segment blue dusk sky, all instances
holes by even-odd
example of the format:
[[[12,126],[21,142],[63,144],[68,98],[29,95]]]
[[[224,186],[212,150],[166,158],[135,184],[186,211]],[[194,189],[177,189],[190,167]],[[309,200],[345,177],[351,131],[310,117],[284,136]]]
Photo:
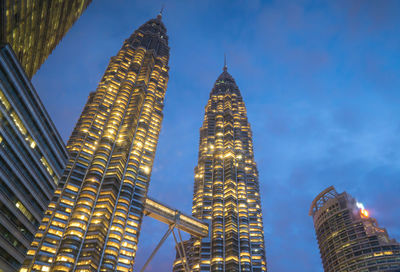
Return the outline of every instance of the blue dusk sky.
[[[63,139],[67,140],[83,108],[89,92],[94,91],[107,66],[109,59],[117,53],[125,39],[142,24],[157,15],[164,1],[165,5],[163,20],[168,30],[170,50],[170,77],[165,101],[164,118],[152,174],[149,195],[187,213],[191,212],[194,175],[193,170],[197,162],[199,131],[204,115],[204,109],[214,82],[222,71],[224,53],[227,54],[229,71],[236,80],[244,99],[253,133],[255,157],[259,170],[268,270],[274,272],[296,271],[305,272],[323,272],[312,220],[308,213],[310,205],[315,196],[330,185],[334,185],[339,192],[346,191],[362,202],[381,226],[386,227],[391,237],[400,240],[400,49],[400,1],[381,0],[371,1],[310,1],[306,0],[286,1],[233,1],[229,0],[173,1],[94,0],[34,77],[32,81]],[[135,268],[140,268],[168,227],[150,218],[144,218]],[[170,236],[146,271],[171,271],[175,253],[173,240]]]

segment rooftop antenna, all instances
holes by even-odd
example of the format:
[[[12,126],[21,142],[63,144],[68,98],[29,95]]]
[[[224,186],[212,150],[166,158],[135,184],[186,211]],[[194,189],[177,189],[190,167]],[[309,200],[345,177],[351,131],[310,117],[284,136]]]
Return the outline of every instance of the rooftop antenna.
[[[162,16],[165,6],[165,3],[163,3],[159,14]]]
[[[227,71],[227,64],[226,57],[226,53],[224,53],[224,66],[223,70],[226,71]]]
[[[162,17],[162,16],[164,9],[165,6],[164,3],[163,3],[160,11],[158,15],[157,16],[158,19],[161,19]]]

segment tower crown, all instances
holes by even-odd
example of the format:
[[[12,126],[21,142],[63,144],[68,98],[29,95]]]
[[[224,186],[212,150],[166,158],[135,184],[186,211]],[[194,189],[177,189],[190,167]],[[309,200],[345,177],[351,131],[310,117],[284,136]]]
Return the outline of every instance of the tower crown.
[[[240,91],[234,79],[231,74],[227,72],[227,68],[226,63],[223,68],[223,72],[221,73],[217,79],[211,92],[210,95],[222,94],[229,93],[235,93],[240,96],[241,96]]]
[[[161,13],[155,18],[151,19],[142,25],[126,40],[125,45],[128,46],[132,46],[135,48],[141,47],[147,50],[153,50],[158,56],[167,57],[169,56],[169,51],[167,31],[165,26],[161,19],[162,18]]]
[[[162,14],[160,13],[156,18],[152,19],[151,19],[137,29],[138,32],[142,32],[144,34],[151,34],[159,36],[163,41],[168,42],[168,40],[167,31],[165,26],[161,19],[162,19]]]

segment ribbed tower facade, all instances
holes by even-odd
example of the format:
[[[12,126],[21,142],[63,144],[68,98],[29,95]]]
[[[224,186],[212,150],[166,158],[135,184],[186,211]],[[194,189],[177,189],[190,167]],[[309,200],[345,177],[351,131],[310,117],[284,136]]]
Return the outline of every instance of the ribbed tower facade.
[[[146,196],[162,119],[163,104],[168,78],[169,46],[165,28],[160,15],[143,25],[126,40],[117,55],[112,58],[95,92],[91,93],[69,141],[67,147],[71,157],[61,178],[60,183],[40,225],[23,266],[22,271],[132,271],[143,214],[143,202]]]
[[[386,229],[379,227],[376,219],[370,217],[368,211],[364,209],[363,205],[359,203],[353,198],[345,192],[339,194],[333,187],[329,187],[319,194],[312,203],[310,210],[310,214],[313,218],[314,224],[319,246],[322,261],[325,272],[368,272],[373,271],[396,272],[400,271],[400,244],[393,239],[390,239]]]
[[[238,87],[225,66],[223,72],[218,78],[211,92],[205,111],[204,121],[200,131],[200,140],[198,164],[195,168],[195,180],[192,213],[194,217],[209,223],[210,227],[210,233],[209,238],[199,239],[192,237],[187,261],[193,271],[266,271],[266,264],[262,215],[259,188],[258,172],[253,153],[252,135],[244,103]],[[182,259],[177,259],[174,264],[174,271],[181,271]]]

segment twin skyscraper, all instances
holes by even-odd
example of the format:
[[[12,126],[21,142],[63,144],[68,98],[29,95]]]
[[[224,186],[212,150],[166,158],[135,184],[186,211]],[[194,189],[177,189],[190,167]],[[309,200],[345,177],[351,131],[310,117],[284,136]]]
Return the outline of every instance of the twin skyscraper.
[[[124,43],[117,55],[112,58],[95,92],[91,93],[67,145],[70,158],[29,250],[21,271],[132,271],[139,240],[143,215],[151,208],[168,222],[168,209],[148,200],[148,187],[163,116],[164,98],[167,87],[169,54],[168,37],[160,14],[137,29]],[[173,226],[185,230],[184,224],[203,227],[201,222],[208,223],[205,228],[207,235],[201,236],[192,235],[190,240],[182,242],[177,246],[180,256],[174,263],[174,271],[266,271],[266,264],[258,173],[253,153],[252,137],[244,103],[237,85],[225,66],[212,89],[200,133],[199,159],[195,171],[194,195],[192,212],[193,218],[186,216],[174,222]]]

